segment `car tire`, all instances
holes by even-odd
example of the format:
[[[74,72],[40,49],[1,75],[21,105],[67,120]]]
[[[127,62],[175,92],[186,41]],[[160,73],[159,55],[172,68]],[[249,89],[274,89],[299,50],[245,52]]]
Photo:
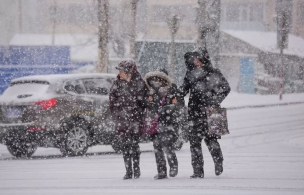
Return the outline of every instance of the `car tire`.
[[[64,141],[64,148],[60,148],[61,153],[65,156],[79,156],[83,155],[87,152],[88,148],[88,126],[86,122],[86,121],[79,119],[81,120],[75,120],[63,123],[65,130]]]
[[[8,145],[7,144],[7,148],[11,155],[15,156],[16,157],[23,157],[28,158],[32,156],[35,152],[37,149],[37,145],[32,143],[16,142],[15,142]]]

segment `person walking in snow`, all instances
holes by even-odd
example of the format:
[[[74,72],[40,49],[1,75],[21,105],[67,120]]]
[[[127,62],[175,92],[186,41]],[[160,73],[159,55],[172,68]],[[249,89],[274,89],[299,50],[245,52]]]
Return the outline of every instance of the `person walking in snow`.
[[[149,90],[147,100],[148,98],[147,108],[154,118],[158,118],[157,133],[151,136],[153,143],[157,167],[158,174],[153,179],[163,179],[167,178],[167,169],[165,155],[166,154],[170,168],[169,175],[171,177],[175,177],[178,173],[178,162],[173,145],[176,141],[178,137],[178,119],[179,111],[182,106],[183,101],[180,99],[180,95],[176,85],[173,83],[166,70],[155,70],[157,71],[150,72],[146,74],[144,79],[146,83]]]
[[[200,48],[192,52],[188,52],[184,55],[187,71],[182,85],[180,89],[183,96],[190,93],[188,108],[188,118],[190,129],[188,134],[189,136],[192,165],[194,173],[190,178],[204,178],[204,163],[201,144],[203,138],[213,159],[215,166],[215,173],[218,177],[223,171],[223,156],[218,140],[221,136],[210,135],[206,133],[208,129],[207,123],[206,108],[214,106],[220,106],[220,104],[230,92],[230,88],[229,84],[220,71],[220,70],[213,68],[211,62],[210,57],[206,49]]]
[[[141,125],[143,121],[144,101],[143,99],[147,90],[145,83],[137,69],[135,61],[131,60],[126,60],[121,62],[120,62],[116,69],[119,69],[119,73],[111,88],[109,97],[110,101],[110,110],[113,120],[115,123],[115,130],[117,139],[115,141],[119,142],[122,150],[124,162],[126,170],[126,174],[123,178],[124,180],[128,179],[132,179],[134,173],[134,178],[136,179],[140,177],[140,154],[139,141]],[[132,159],[133,161],[133,170],[132,167]]]

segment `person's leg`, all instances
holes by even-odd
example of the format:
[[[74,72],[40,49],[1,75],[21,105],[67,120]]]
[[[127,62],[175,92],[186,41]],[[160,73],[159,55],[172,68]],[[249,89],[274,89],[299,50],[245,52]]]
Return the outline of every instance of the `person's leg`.
[[[158,174],[153,178],[158,179],[168,178],[167,177],[167,171],[166,162],[163,149],[162,150],[162,145],[160,141],[157,136],[156,136],[153,141],[154,152],[155,154],[156,161]]]
[[[131,152],[132,146],[128,143],[127,139],[129,138],[123,138],[122,143],[122,150],[124,162],[126,170],[126,174],[123,179],[131,179],[133,174],[132,167],[132,161],[131,157],[132,158]]]
[[[178,173],[178,162],[176,154],[173,148],[173,143],[171,143],[167,145],[164,148],[164,150],[166,154],[168,163],[170,167],[170,169],[169,176],[171,177],[175,177]]]
[[[215,173],[216,175],[220,175],[223,171],[223,156],[220,145],[217,139],[216,138],[212,138],[206,137],[204,140],[213,159],[215,166]]]
[[[190,144],[190,148],[192,163],[193,170],[194,174],[189,178],[203,178],[204,176],[204,163],[201,144],[202,139],[200,137],[194,136],[190,136],[190,140],[189,138]]]
[[[136,134],[134,137],[132,148],[133,167],[134,173],[134,178],[139,178],[141,174],[140,169],[140,151],[139,142],[139,138]]]

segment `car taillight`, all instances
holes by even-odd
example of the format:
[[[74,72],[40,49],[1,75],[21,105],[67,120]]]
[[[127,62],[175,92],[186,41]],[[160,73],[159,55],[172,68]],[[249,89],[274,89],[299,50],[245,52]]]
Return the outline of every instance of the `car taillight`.
[[[43,110],[45,110],[53,107],[57,104],[57,100],[53,98],[54,99],[45,100],[34,103],[37,105],[40,105]]]

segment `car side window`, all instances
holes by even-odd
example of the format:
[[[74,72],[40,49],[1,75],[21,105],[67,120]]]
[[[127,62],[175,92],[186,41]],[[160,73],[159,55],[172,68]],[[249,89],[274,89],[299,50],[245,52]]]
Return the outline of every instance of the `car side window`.
[[[103,95],[108,95],[109,93],[109,85],[106,79],[84,79],[83,82],[85,87],[88,94]]]
[[[85,92],[84,88],[82,86],[80,81],[78,80],[69,80],[71,81],[66,81],[64,88],[66,90],[69,92],[75,93],[78,94],[84,94]]]

